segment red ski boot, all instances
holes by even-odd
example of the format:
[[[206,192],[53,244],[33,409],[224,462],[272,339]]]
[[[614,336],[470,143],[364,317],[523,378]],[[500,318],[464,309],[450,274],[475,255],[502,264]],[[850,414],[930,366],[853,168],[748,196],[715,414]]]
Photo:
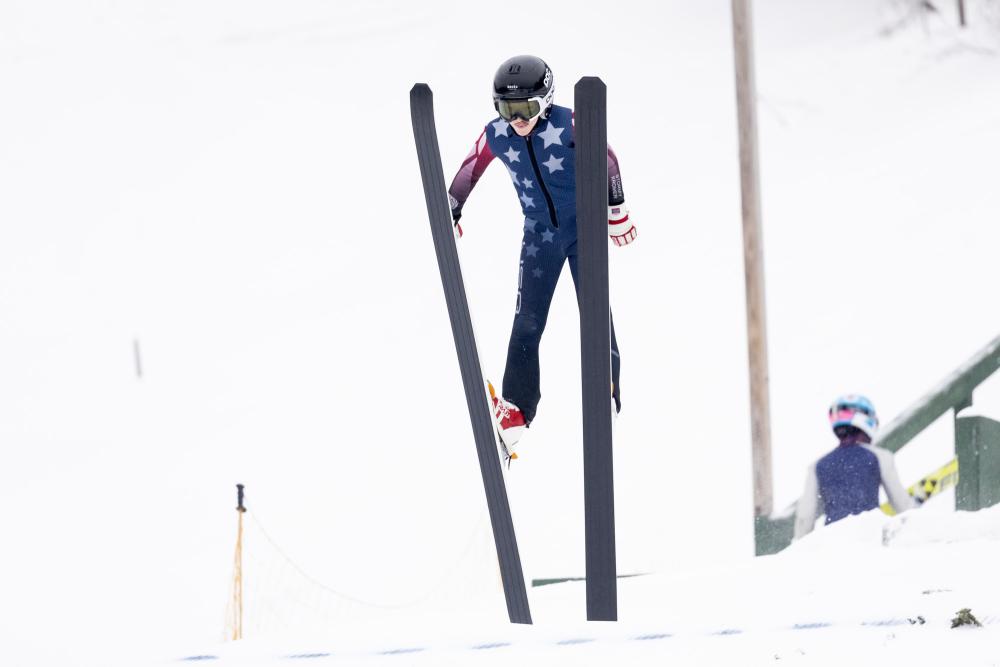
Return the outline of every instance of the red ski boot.
[[[514,448],[522,435],[527,425],[523,414],[517,406],[505,400],[497,395],[491,383],[488,382],[488,386],[501,445],[508,460],[518,458]]]

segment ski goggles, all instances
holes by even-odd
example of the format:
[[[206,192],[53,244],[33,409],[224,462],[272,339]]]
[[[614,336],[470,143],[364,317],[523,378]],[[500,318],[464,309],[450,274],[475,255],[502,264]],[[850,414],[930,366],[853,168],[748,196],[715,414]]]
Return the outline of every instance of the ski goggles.
[[[844,408],[840,409],[831,409],[829,413],[829,419],[831,424],[846,423],[851,423],[855,415],[862,411],[851,408]]]
[[[878,426],[878,422],[868,409],[854,405],[848,406],[844,405],[832,406],[829,412],[829,420],[831,425],[835,427],[839,425],[855,425],[859,422],[854,421],[858,415],[862,415],[861,420],[873,428]]]
[[[862,413],[868,416],[871,416],[871,411],[867,408],[861,405],[853,404],[840,404],[832,406],[829,411],[831,419],[836,415],[852,415],[856,413]]]
[[[541,113],[546,98],[540,97],[535,97],[527,99],[499,100],[495,100],[495,106],[502,119],[509,122],[515,118],[519,118],[525,121],[530,121]]]

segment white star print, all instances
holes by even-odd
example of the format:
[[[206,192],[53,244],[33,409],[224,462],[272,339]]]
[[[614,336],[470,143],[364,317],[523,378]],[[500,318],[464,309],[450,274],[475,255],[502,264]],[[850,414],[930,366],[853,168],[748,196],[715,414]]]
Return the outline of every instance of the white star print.
[[[518,176],[512,168],[508,166],[508,171],[514,185],[516,186],[520,185]]]
[[[520,198],[526,207],[534,207],[533,198],[529,196],[525,193],[520,196]]]
[[[496,122],[491,124],[495,131],[495,137],[498,138],[501,136],[507,136],[508,123],[501,119]]]
[[[546,242],[553,242],[554,233],[549,230],[545,230],[547,231],[542,232],[543,243]]]
[[[557,158],[553,155],[550,155],[549,159],[543,163],[543,166],[547,167],[551,174],[557,171],[564,169],[562,163],[565,158]]]
[[[533,186],[533,182],[530,180],[525,178],[522,182],[526,190],[527,189],[531,189]]]
[[[552,144],[562,145],[560,135],[565,128],[560,128],[550,124],[546,130],[537,135],[544,140],[544,144],[543,148],[547,148]]]
[[[512,163],[515,162],[519,162],[519,151],[515,151],[511,146],[508,151],[504,153],[504,156],[507,157],[508,161]]]

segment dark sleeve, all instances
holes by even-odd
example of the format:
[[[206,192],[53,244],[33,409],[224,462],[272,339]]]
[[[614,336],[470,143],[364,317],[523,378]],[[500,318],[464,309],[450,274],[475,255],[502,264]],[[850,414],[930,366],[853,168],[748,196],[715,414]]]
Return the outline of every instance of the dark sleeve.
[[[624,203],[624,196],[622,187],[620,171],[616,154],[608,145],[608,186],[609,206],[616,206]]]
[[[458,172],[454,178],[448,190],[453,219],[456,223],[461,216],[462,209],[472,190],[494,157],[487,141],[486,134],[486,129],[484,129],[470,152],[463,162]]]

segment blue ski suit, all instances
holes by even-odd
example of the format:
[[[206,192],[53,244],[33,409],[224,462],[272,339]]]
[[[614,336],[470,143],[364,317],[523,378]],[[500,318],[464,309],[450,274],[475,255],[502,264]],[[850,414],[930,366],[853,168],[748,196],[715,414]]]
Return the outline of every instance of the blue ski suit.
[[[519,199],[524,217],[524,232],[519,263],[517,299],[502,388],[503,397],[519,407],[528,423],[534,418],[541,395],[538,349],[555,289],[564,264],[568,261],[574,284],[578,288],[574,129],[572,109],[553,105],[547,118],[541,118],[527,137],[521,137],[500,117],[487,124],[450,186],[449,195],[454,221],[458,221],[467,198],[490,162],[498,156],[507,170]],[[616,155],[608,148],[609,205],[621,205],[624,201]],[[620,411],[620,356],[612,319],[611,329],[613,398]]]
[[[822,513],[826,514],[825,524],[829,524],[851,515],[868,511],[879,507],[879,487],[883,487],[892,506],[898,513],[911,508],[916,504],[900,483],[892,452],[870,444],[869,437],[857,429],[849,429],[837,447],[810,466],[807,476],[806,486],[796,508],[795,537],[800,537],[811,531],[817,517]]]

